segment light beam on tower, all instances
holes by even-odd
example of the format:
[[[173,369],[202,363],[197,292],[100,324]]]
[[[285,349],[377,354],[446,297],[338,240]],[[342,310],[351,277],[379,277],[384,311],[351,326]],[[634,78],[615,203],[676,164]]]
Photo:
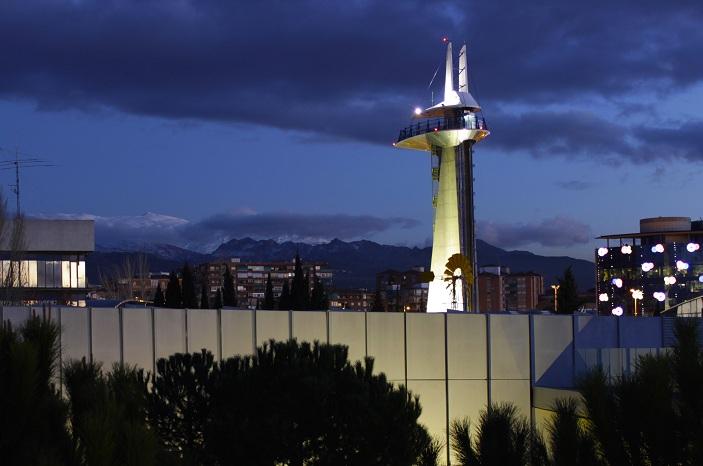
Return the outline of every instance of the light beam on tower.
[[[478,300],[477,291],[473,175],[473,145],[490,135],[480,107],[469,91],[466,44],[459,51],[459,62],[458,91],[454,87],[452,43],[447,41],[444,94],[443,101],[424,110],[415,112],[414,118],[420,120],[414,124],[401,130],[395,146],[403,148],[430,152],[433,162],[432,178],[437,185],[436,194],[433,198],[434,213],[433,242],[431,266],[435,278],[429,284],[427,312],[445,312],[452,309],[476,312]],[[442,278],[449,259],[456,254],[463,255],[471,266],[470,277],[465,276],[450,290]]]

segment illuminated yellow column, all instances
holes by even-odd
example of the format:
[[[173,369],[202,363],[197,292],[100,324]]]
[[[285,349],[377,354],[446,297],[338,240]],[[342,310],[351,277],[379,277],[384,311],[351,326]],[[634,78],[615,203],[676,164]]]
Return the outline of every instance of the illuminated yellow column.
[[[453,255],[461,252],[460,238],[455,151],[455,147],[443,147],[441,152],[440,169],[440,175],[433,233],[433,244],[431,264],[431,270],[435,276],[434,280],[429,284],[427,312],[445,312],[453,306],[451,284],[443,281],[445,266],[449,258]],[[461,280],[457,280],[455,294],[456,304],[454,309],[463,310],[462,285]]]

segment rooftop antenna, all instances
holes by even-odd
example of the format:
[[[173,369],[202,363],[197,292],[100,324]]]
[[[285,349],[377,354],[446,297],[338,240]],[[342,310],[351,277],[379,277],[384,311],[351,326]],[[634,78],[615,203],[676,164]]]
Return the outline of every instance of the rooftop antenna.
[[[15,184],[9,186],[16,197],[16,215],[19,216],[21,212],[20,192],[20,168],[49,167],[54,167],[55,165],[46,160],[30,156],[19,151],[17,148],[13,151],[0,147],[0,152],[10,153],[14,153],[14,159],[6,160],[0,160],[0,170],[15,170]],[[26,158],[20,158],[20,155],[28,157]]]

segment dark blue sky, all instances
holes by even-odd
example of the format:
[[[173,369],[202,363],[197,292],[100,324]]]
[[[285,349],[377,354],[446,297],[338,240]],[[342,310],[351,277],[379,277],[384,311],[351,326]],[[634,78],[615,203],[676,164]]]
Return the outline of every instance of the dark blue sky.
[[[703,59],[703,4],[699,1],[592,1],[588,2],[358,1],[65,1],[2,1],[0,14],[0,145],[52,160],[58,167],[29,169],[23,177],[23,210],[33,214],[87,214],[99,216],[101,238],[128,236],[193,244],[214,243],[227,237],[247,235],[280,238],[366,238],[389,243],[426,244],[431,236],[429,161],[422,153],[399,151],[390,146],[416,105],[429,105],[428,83],[444,54],[441,36],[469,44],[470,83],[493,132],[476,150],[476,194],[479,235],[498,246],[590,258],[596,235],[636,229],[639,217],[662,215],[701,216],[700,183],[703,158]],[[0,180],[9,196],[10,172],[0,172]],[[133,219],[148,211],[186,220],[182,221],[152,215]]]

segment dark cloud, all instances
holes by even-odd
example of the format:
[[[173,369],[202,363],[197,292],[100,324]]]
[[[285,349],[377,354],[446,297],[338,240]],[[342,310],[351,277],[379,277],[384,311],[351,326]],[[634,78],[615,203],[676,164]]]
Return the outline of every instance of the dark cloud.
[[[548,247],[567,247],[582,244],[587,244],[592,238],[591,230],[588,225],[567,217],[558,216],[533,223],[518,223],[512,224],[487,221],[477,223],[477,237],[491,244],[501,247],[518,247],[532,244],[536,244]]]
[[[389,143],[406,120],[412,105],[427,101],[426,83],[443,56],[438,37],[445,33],[457,41],[468,40],[473,89],[496,126],[496,139],[510,138],[499,133],[501,126],[516,135],[515,121],[502,122],[496,117],[498,105],[565,101],[591,96],[619,98],[644,89],[659,93],[684,88],[703,80],[703,60],[698,59],[703,43],[703,6],[699,0],[679,1],[670,6],[656,1],[597,0],[584,2],[506,0],[480,3],[452,0],[430,2],[418,0],[399,2],[360,0],[343,2],[303,1],[96,1],[15,1],[0,3],[0,51],[3,57],[0,96],[33,99],[44,109],[107,107],[130,113],[170,118],[251,123],[379,143]],[[570,133],[539,148],[542,155],[581,153],[603,149],[628,156],[631,147],[616,138],[617,129],[602,126],[583,149],[579,144],[588,138],[579,131],[594,127],[599,119],[574,113],[569,121],[550,126],[533,115],[531,122],[545,131]]]

